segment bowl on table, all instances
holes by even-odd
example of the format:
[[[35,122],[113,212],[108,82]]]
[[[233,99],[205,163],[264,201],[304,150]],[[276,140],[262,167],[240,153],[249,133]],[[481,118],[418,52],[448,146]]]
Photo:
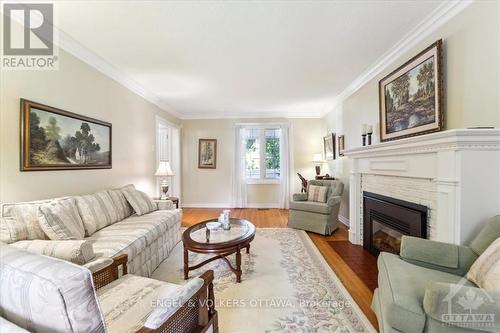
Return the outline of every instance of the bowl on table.
[[[217,222],[210,222],[206,223],[206,228],[210,230],[210,231],[214,231],[218,230],[221,226],[221,223]]]

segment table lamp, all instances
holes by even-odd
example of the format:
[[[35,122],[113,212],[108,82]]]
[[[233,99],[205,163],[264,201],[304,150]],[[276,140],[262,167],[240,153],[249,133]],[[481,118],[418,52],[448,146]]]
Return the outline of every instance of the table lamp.
[[[316,175],[319,176],[321,171],[321,165],[325,162],[322,157],[322,154],[314,154],[313,157],[313,163],[315,166]]]
[[[165,200],[169,197],[167,195],[169,187],[168,185],[167,178],[175,175],[172,170],[170,165],[168,161],[160,161],[159,166],[155,174],[155,176],[162,177],[161,179],[160,188],[161,192],[163,193],[160,198],[161,200]]]

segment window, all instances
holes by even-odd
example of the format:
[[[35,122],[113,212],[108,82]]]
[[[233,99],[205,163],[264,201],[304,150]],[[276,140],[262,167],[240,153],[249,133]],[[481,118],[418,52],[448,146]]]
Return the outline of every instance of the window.
[[[247,128],[245,134],[245,175],[248,182],[275,182],[280,179],[280,148],[281,128],[262,128],[256,127],[254,128]]]

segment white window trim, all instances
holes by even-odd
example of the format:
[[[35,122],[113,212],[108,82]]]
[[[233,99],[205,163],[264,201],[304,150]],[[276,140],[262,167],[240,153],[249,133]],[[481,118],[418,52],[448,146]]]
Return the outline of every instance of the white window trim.
[[[280,178],[266,178],[265,155],[265,140],[266,142],[265,133],[265,129],[281,129],[283,125],[270,123],[268,124],[246,124],[245,127],[247,129],[259,129],[259,145],[260,149],[259,153],[260,157],[260,179],[250,178],[245,178],[246,184],[253,185],[279,185],[283,176],[280,171]],[[280,135],[280,141],[281,137]],[[281,140],[280,144],[281,145]]]

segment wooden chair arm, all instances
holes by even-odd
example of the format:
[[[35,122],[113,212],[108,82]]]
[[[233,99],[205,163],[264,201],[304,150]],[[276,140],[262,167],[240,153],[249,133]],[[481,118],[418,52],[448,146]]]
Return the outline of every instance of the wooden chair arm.
[[[112,258],[113,259],[113,263],[106,267],[98,271],[93,273],[93,277],[95,289],[99,289],[112,282],[118,279],[120,275],[119,274],[119,267],[122,266],[122,275],[127,275],[127,264],[128,258],[127,254],[123,254]]]

